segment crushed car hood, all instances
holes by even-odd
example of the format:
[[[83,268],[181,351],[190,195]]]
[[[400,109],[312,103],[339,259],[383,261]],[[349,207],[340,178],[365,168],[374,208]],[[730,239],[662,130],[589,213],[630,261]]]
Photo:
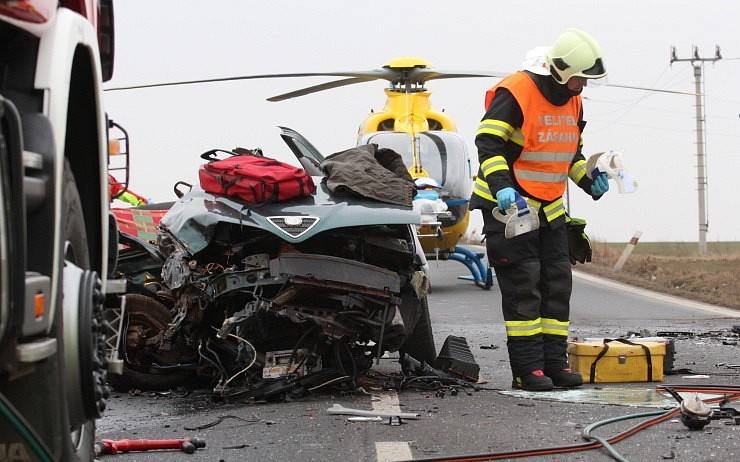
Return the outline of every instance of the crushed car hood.
[[[227,197],[213,195],[195,187],[174,204],[162,219],[160,224],[168,229],[186,248],[193,255],[208,247],[218,222],[227,222],[266,230],[290,243],[302,242],[326,230],[354,226],[406,224],[417,225],[420,221],[419,213],[408,207],[398,206],[360,198],[330,195],[321,177],[313,177],[318,187],[315,195],[280,203],[272,203],[259,206],[245,203]]]

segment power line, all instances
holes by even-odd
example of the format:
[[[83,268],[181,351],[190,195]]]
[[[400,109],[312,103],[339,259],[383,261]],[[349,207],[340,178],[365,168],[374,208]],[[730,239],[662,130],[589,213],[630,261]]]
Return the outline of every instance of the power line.
[[[625,117],[643,101],[647,98],[656,94],[653,92],[648,92],[631,101],[623,108],[605,113],[601,115],[607,115],[613,113],[623,112],[613,119],[613,120],[602,127],[591,131],[591,133],[597,133],[605,130],[616,124]],[[658,83],[666,74],[670,67],[666,67],[654,81],[650,86],[652,87],[658,84]],[[670,83],[665,84],[669,87],[679,82],[684,77],[679,74],[678,76],[674,76],[670,79]],[[675,79],[679,76],[679,80]]]

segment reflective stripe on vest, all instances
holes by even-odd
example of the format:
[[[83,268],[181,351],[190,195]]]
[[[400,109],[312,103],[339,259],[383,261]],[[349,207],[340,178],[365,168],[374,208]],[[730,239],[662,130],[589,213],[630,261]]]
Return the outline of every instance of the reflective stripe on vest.
[[[515,172],[517,179],[521,185],[521,180],[528,180],[534,182],[562,184],[568,177],[568,172],[557,173],[528,170],[522,167],[518,169],[515,166]]]
[[[522,72],[517,72],[503,80],[486,92],[486,106],[490,104],[498,87],[508,89],[519,105],[524,115],[523,125],[519,131],[523,136],[523,150],[512,169],[517,182],[527,194],[550,202],[563,195],[565,188],[571,161],[578,149],[581,137],[578,122],[581,106],[581,96],[571,97],[567,103],[561,106],[553,105],[543,96],[530,76]],[[511,136],[511,141],[516,134],[516,130]]]
[[[575,153],[559,152],[522,152],[519,159],[531,161],[546,162],[566,162],[570,163],[574,157]]]
[[[530,208],[531,207],[536,214],[541,207],[547,221],[551,222],[557,218],[565,214],[565,207],[562,197],[543,207],[540,202],[530,198],[526,199]],[[473,193],[484,199],[485,199],[497,205],[497,202],[490,190],[486,181],[479,177],[477,177],[473,186]]]

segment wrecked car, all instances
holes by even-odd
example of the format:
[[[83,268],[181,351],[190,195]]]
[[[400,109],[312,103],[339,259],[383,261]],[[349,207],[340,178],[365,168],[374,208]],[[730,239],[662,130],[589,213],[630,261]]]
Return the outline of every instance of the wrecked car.
[[[121,232],[117,276],[127,280],[126,304],[117,347],[124,361],[123,375],[111,375],[110,381],[115,389],[160,389],[205,382],[219,395],[269,399],[304,394],[329,385],[355,388],[355,379],[386,351],[400,351],[423,361],[434,362],[435,349],[426,296],[425,260],[414,230],[420,218],[411,208],[358,197],[332,196],[322,178],[322,155],[298,133],[283,127],[280,135],[318,187],[313,196],[255,206],[224,196],[213,195],[194,186],[174,203],[125,210],[143,215],[167,209],[152,240]]]

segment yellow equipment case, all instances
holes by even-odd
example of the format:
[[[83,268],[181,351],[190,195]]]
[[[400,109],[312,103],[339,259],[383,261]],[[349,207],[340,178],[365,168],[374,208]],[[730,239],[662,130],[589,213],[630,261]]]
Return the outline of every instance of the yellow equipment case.
[[[586,383],[640,382],[651,381],[662,381],[664,377],[664,359],[666,352],[666,344],[659,342],[634,342],[624,339],[603,339],[603,341],[569,342],[568,351],[570,366],[573,371],[580,373]]]

